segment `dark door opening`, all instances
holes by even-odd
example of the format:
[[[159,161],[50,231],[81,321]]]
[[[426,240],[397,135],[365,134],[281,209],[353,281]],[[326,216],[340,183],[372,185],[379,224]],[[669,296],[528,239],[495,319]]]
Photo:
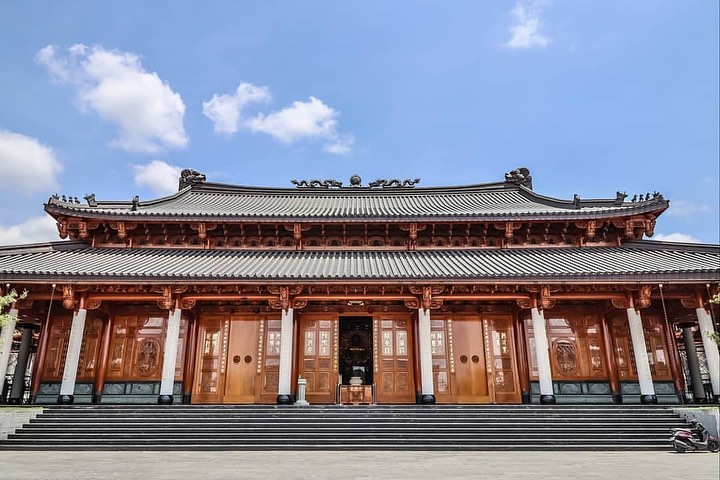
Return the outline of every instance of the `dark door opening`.
[[[339,317],[339,354],[340,358],[339,371],[343,385],[349,385],[352,377],[359,377],[364,385],[370,385],[374,383],[373,372],[373,334],[372,317]]]

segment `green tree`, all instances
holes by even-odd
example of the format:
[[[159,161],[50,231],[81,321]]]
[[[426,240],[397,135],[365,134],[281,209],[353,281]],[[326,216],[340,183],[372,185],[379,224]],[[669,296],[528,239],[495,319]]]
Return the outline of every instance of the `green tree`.
[[[13,319],[15,317],[8,313],[4,313],[7,307],[13,304],[17,299],[23,299],[27,297],[27,290],[19,294],[14,290],[10,290],[7,294],[0,296],[0,327],[4,326],[7,322]]]
[[[720,332],[705,332],[706,335],[712,340],[720,347]],[[715,295],[710,298],[710,303],[719,304],[720,304],[720,291],[719,291]]]

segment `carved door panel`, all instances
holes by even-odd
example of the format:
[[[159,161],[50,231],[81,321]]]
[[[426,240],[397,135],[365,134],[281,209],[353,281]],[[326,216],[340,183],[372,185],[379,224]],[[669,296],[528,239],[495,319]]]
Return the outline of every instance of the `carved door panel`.
[[[199,325],[195,374],[192,397],[194,403],[222,403],[225,386],[225,379],[227,346],[230,322],[226,316],[201,317]]]
[[[454,395],[452,377],[455,370],[454,366],[453,353],[452,319],[431,319],[431,348],[434,389],[437,403],[453,403],[457,400]]]
[[[521,398],[518,374],[514,349],[514,333],[511,315],[490,315],[486,314],[483,318],[486,358],[491,393],[494,397],[493,402],[500,403],[521,403]]]
[[[409,318],[395,319],[377,319],[373,320],[374,334],[374,360],[376,391],[376,398],[378,403],[415,403],[415,389],[413,373],[413,344]]]
[[[453,346],[455,373],[456,398],[458,403],[490,403],[492,399],[488,385],[486,359],[484,344],[483,326],[479,317],[455,319],[452,323],[453,333]]]
[[[260,331],[258,337],[262,338],[262,342],[258,341],[262,346],[258,352],[257,372],[260,376],[259,383],[260,393],[255,397],[257,403],[276,403],[278,393],[279,381],[279,371],[281,339],[281,321],[276,319],[265,319],[260,319]],[[292,341],[291,337],[284,341]]]
[[[222,403],[254,403],[256,392],[257,367],[258,363],[259,322],[254,319],[231,319],[227,352],[227,370],[225,378],[225,395]]]
[[[301,318],[300,326],[299,376],[307,380],[306,395],[307,401],[311,403],[335,403],[338,377],[338,319]]]

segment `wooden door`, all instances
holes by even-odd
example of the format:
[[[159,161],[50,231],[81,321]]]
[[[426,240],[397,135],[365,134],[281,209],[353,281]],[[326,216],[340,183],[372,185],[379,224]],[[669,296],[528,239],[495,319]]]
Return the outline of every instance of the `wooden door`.
[[[492,399],[488,385],[486,358],[484,344],[483,325],[479,317],[472,317],[468,318],[456,319],[452,322],[453,334],[453,348],[455,372],[455,379],[456,401],[460,403],[491,403]]]
[[[264,400],[263,392],[274,398],[277,391],[276,385],[269,385],[264,389],[258,386],[265,377],[259,373],[264,372],[261,361],[258,357],[260,338],[264,325],[263,320],[252,317],[237,317],[226,315],[206,315],[199,318],[195,371],[192,398],[193,403],[254,403],[257,399]],[[275,356],[271,354],[267,356],[271,363],[275,362]],[[275,395],[271,394],[274,386]]]
[[[338,378],[338,319],[303,317],[300,323],[299,376],[307,380],[306,395],[307,401],[311,403],[335,403]]]
[[[516,356],[514,346],[515,344],[512,315],[495,315],[485,314],[483,318],[483,325],[485,333],[485,342],[487,369],[490,387],[494,403],[521,403],[521,397]]]
[[[415,394],[414,377],[412,372],[413,360],[412,354],[413,350],[412,332],[409,317],[396,319],[388,318],[377,318],[373,320],[375,370],[376,398],[378,403],[415,403]]]
[[[199,319],[195,369],[192,397],[193,403],[222,403],[225,387],[225,376],[227,364],[227,345],[230,326],[230,319],[226,316],[204,316]]]
[[[225,391],[223,403],[251,403],[255,401],[258,358],[258,339],[259,323],[254,319],[232,319],[230,327],[227,358],[227,369],[225,383]]]

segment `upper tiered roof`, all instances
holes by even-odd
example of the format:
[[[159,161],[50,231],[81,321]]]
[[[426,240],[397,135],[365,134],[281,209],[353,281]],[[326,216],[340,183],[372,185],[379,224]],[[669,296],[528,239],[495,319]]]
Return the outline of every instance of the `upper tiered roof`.
[[[419,180],[377,180],[364,187],[359,177],[353,176],[348,187],[334,180],[293,181],[298,188],[249,187],[206,182],[204,175],[190,170],[185,170],[177,194],[144,202],[137,198],[130,201],[96,201],[93,195],[86,197],[86,203],[53,196],[44,207],[53,216],[79,217],[98,220],[175,221],[181,220],[219,222],[226,221],[307,221],[348,222],[373,220],[406,222],[425,221],[562,221],[625,217],[649,214],[659,215],[670,203],[657,193],[627,201],[619,191],[613,199],[581,199],[576,195],[573,200],[565,200],[539,195],[532,190],[531,178],[527,169],[519,169],[507,174],[504,182],[446,187],[414,187]]]

